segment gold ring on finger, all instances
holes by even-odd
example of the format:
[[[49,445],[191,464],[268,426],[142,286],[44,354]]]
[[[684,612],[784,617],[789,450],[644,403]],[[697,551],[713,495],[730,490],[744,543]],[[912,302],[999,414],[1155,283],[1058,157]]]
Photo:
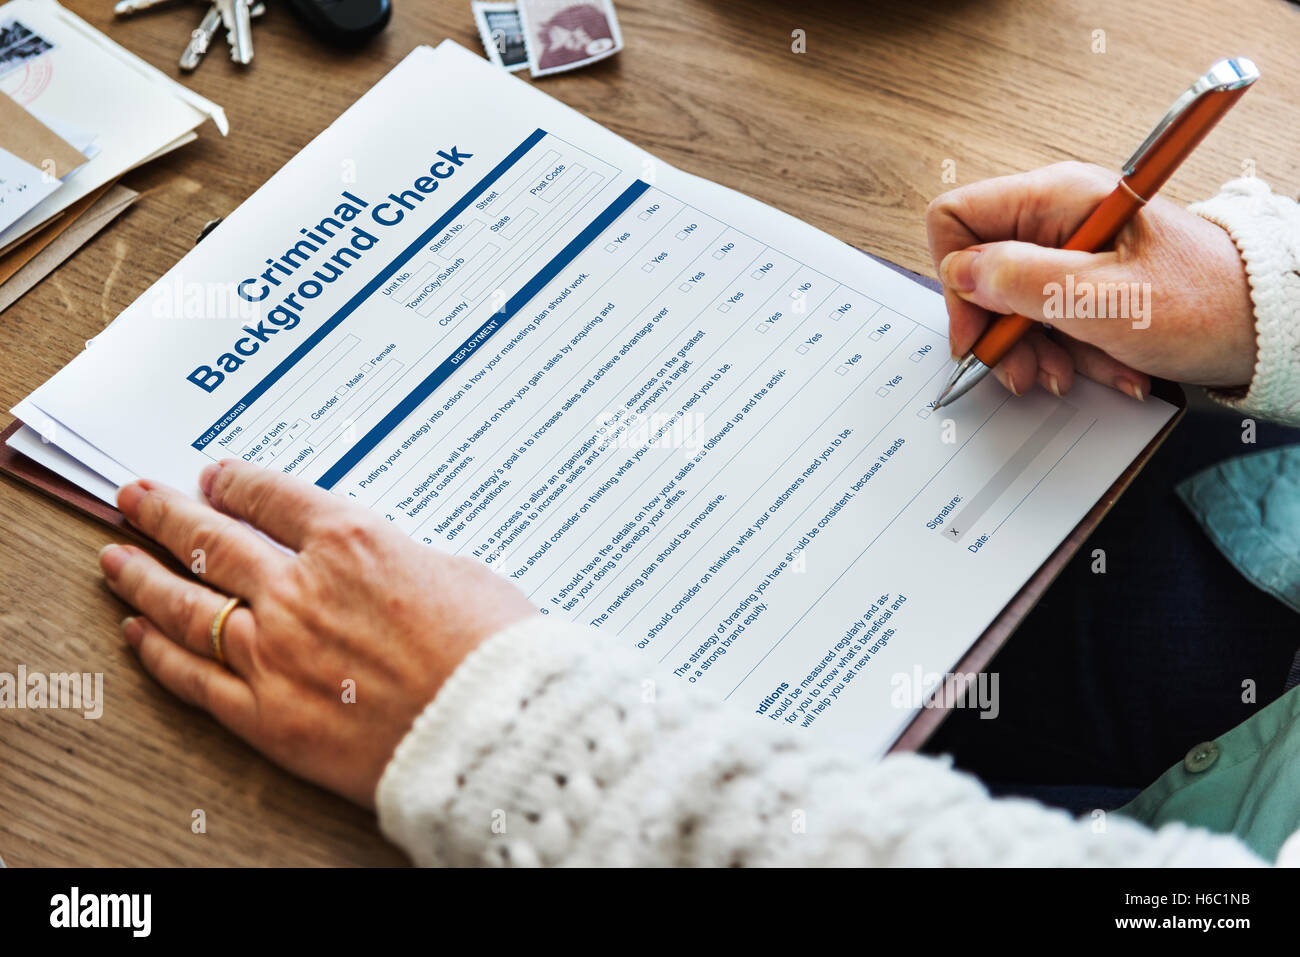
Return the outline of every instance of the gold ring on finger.
[[[210,627],[210,640],[214,658],[224,666],[226,662],[222,647],[222,635],[226,621],[230,614],[241,602],[240,597],[230,597],[214,618]]]

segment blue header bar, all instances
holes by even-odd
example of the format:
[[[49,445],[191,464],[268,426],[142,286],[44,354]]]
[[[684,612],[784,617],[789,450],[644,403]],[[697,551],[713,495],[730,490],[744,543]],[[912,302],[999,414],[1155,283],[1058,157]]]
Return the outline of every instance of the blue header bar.
[[[562,270],[567,266],[649,188],[647,183],[637,180],[631,185],[555,256],[495,313],[456,349],[334,465],[317,480],[316,485],[330,490],[442,384]]]

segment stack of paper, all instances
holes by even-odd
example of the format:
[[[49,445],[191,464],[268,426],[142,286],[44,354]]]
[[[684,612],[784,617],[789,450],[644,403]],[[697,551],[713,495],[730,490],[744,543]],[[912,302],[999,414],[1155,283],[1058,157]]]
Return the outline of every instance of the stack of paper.
[[[670,166],[453,43],[416,50],[264,185],[63,369],[13,410],[25,424],[10,444],[109,502],[118,484],[145,475],[197,494],[200,468],[229,456],[311,482],[372,510],[406,535],[497,569],[549,614],[592,625],[645,656],[647,675],[733,704],[763,719],[845,736],[854,751],[881,751],[950,668],[1176,411],[1157,397],[1142,403],[1081,379],[1065,401],[1040,390],[1014,398],[990,378],[939,415],[929,407],[951,366],[942,296],[799,220]]]
[[[22,267],[31,281],[33,265],[49,264],[54,257],[45,252],[40,263],[34,257],[75,223],[103,222],[125,207],[135,194],[105,189],[125,172],[194,139],[196,127],[210,117],[224,135],[228,127],[221,108],[194,94],[116,44],[52,0],[12,0],[0,7],[0,283],[6,283]],[[0,290],[0,309],[15,298],[7,288]]]

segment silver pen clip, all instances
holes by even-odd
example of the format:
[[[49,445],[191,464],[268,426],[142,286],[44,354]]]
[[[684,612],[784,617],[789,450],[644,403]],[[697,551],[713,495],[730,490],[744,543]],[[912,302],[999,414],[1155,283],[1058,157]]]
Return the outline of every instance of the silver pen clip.
[[[1252,60],[1244,56],[1217,61],[1178,98],[1166,114],[1123,166],[1122,176],[1132,175],[1144,155],[1150,151],[1181,114],[1200,98],[1208,93],[1239,89],[1249,86],[1259,78],[1260,72]]]

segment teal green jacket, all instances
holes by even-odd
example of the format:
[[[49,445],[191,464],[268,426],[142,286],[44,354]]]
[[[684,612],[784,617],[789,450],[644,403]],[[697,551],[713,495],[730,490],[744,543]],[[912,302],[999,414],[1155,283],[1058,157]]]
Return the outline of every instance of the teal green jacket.
[[[1274,861],[1283,843],[1300,829],[1300,684],[1243,723],[1209,742],[1190,742],[1186,759],[1168,770],[1120,812],[1154,827],[1176,821],[1236,835],[1266,860]],[[1176,490],[1220,550],[1245,577],[1296,611],[1297,649],[1300,645],[1300,445],[1242,456],[1207,469],[1180,484]],[[1243,609],[1242,632],[1249,632],[1249,611]]]

